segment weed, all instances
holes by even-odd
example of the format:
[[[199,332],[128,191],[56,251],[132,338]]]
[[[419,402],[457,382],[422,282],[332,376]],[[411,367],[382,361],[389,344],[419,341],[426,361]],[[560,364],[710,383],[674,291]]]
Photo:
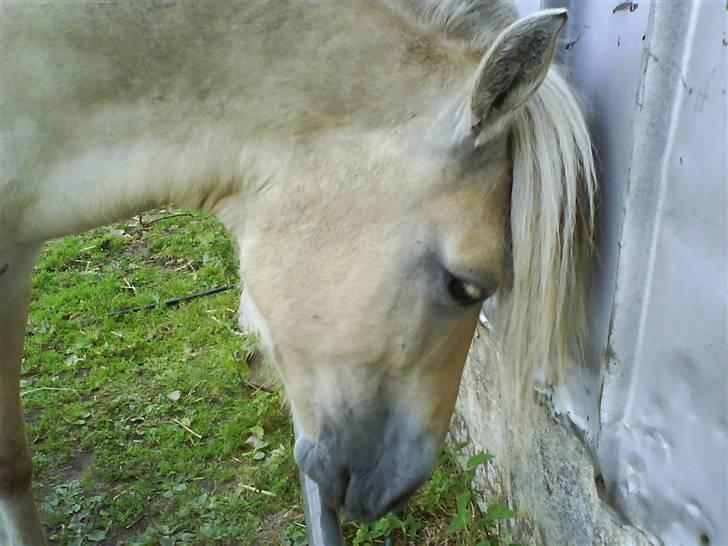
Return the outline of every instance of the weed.
[[[479,453],[469,459],[463,471],[455,459],[455,452],[463,446],[444,447],[437,466],[429,480],[400,515],[390,514],[374,523],[366,525],[356,525],[350,522],[345,523],[345,532],[348,541],[355,546],[383,544],[390,535],[395,537],[392,544],[425,546],[430,545],[485,546],[499,546],[507,544],[497,533],[497,522],[517,517],[515,512],[500,504],[490,505],[484,513],[479,508],[480,495],[470,488],[478,466],[488,463],[495,456],[485,453]]]

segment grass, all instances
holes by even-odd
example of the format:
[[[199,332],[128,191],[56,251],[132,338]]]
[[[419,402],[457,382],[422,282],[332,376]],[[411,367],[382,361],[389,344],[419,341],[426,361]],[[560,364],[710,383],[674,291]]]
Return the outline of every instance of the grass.
[[[36,495],[51,544],[205,545],[210,544],[305,545],[305,528],[292,449],[292,434],[288,412],[277,390],[257,386],[250,376],[247,359],[254,350],[256,340],[237,330],[238,289],[167,307],[163,306],[115,317],[108,314],[123,308],[161,302],[173,297],[238,282],[234,244],[218,223],[206,216],[160,212],[139,220],[48,243],[34,271],[34,294],[21,387],[34,461]],[[390,516],[375,524],[360,526],[347,522],[343,528],[348,542],[355,544],[383,544],[387,533],[395,529],[395,544],[499,545],[494,522],[514,514],[480,512],[469,486],[472,469],[463,473],[447,450],[432,478],[401,517]]]

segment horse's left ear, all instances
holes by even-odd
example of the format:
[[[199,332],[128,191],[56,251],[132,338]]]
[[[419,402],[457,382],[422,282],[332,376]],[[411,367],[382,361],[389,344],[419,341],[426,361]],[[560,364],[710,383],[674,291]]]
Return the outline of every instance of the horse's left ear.
[[[507,119],[507,115],[523,105],[542,83],[548,71],[555,51],[557,36],[567,19],[567,11],[563,9],[553,9],[538,12],[515,22],[502,32],[487,52],[479,65],[471,101],[472,125],[473,133],[479,135],[484,128],[494,129]]]

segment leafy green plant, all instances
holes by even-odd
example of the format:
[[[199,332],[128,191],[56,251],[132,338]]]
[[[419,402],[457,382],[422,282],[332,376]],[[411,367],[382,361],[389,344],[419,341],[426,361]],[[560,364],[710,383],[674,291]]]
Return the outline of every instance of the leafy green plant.
[[[296,522],[291,524],[286,528],[282,542],[282,546],[308,546],[308,540],[305,526],[300,523]]]
[[[493,460],[494,456],[488,453],[479,453],[469,458],[462,469],[456,461],[455,452],[464,446],[444,448],[439,463],[431,477],[401,515],[389,514],[375,523],[358,525],[351,522],[345,522],[345,534],[353,546],[384,544],[388,537],[393,544],[480,546],[500,546],[508,543],[498,536],[498,522],[514,518],[518,514],[501,504],[490,504],[484,512],[479,509],[480,494],[470,486],[478,467]]]
[[[469,508],[474,498],[472,491],[464,491],[457,496],[457,513],[448,527],[448,534],[473,526],[480,530],[488,537],[476,545],[479,546],[493,546],[492,538],[497,522],[517,517],[516,513],[506,506],[497,503],[490,505],[484,513],[478,513],[476,518]],[[468,481],[472,481],[479,466],[494,459],[494,455],[482,452],[471,456],[467,461],[465,467],[465,475]]]

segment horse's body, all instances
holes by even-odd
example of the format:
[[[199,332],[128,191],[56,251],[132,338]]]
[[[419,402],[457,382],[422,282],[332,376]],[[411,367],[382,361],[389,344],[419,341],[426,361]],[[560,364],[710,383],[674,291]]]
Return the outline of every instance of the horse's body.
[[[511,6],[463,0],[444,4],[285,3],[3,3],[0,18],[2,168],[0,182],[0,542],[32,544],[44,541],[30,492],[30,467],[19,400],[19,374],[33,263],[42,241],[108,223],[169,202],[215,213],[238,238],[247,317],[260,332],[267,351],[278,368],[304,435],[295,448],[298,464],[319,483],[329,503],[365,520],[399,505],[427,477],[447,428],[480,302],[498,289],[509,310],[501,326],[522,379],[542,364],[554,376],[565,353],[567,332],[580,322],[579,257],[589,238],[593,185],[589,141],[573,97],[556,74],[547,74],[564,12],[549,11],[516,24]]]

